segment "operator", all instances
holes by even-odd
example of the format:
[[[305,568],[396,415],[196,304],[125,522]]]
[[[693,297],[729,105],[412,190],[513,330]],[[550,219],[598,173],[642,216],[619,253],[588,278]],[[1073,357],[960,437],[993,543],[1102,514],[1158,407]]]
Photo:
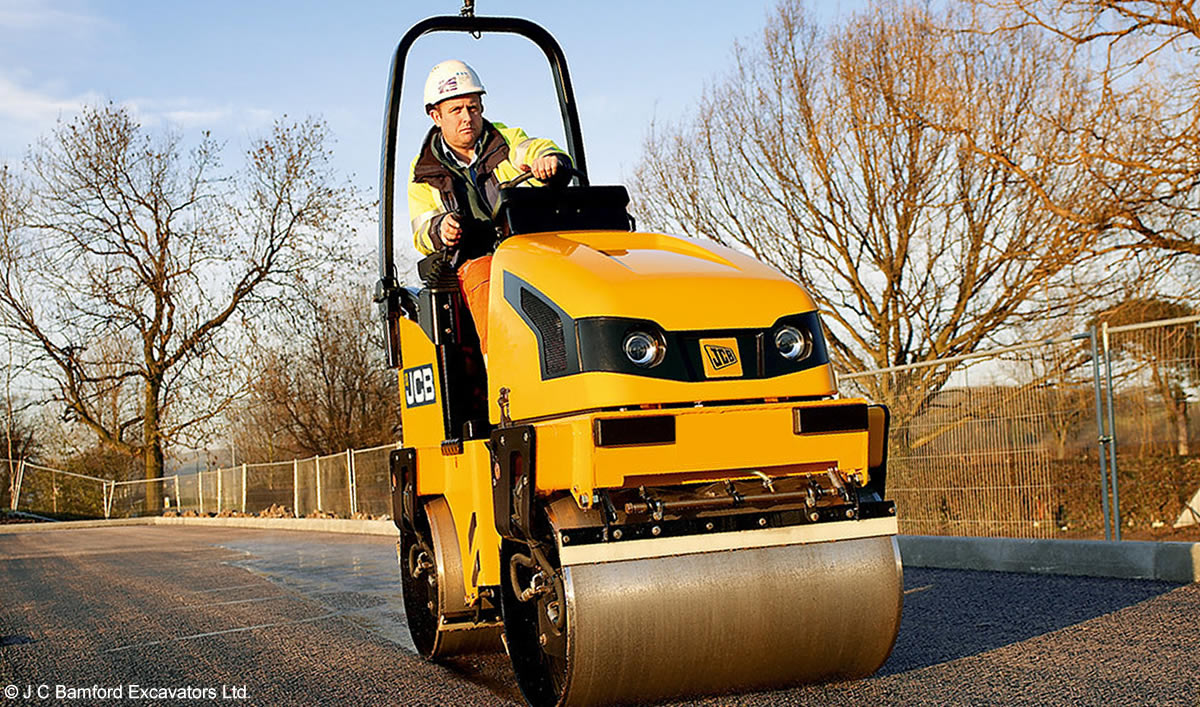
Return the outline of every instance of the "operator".
[[[424,87],[424,107],[434,123],[411,167],[408,188],[408,202],[416,249],[424,255],[457,248],[458,282],[479,336],[481,353],[487,354],[487,317],[491,256],[496,246],[496,231],[491,219],[499,191],[499,185],[530,171],[537,180],[547,180],[571,164],[570,157],[549,140],[528,137],[523,130],[484,120],[482,95],[486,92],[476,72],[462,61],[448,60],[433,66]]]

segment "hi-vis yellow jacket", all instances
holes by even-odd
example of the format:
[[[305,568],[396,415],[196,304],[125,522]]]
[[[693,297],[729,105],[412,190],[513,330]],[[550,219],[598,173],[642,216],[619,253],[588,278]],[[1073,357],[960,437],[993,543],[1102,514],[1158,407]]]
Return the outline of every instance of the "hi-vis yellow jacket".
[[[463,226],[463,236],[459,246],[469,258],[490,252],[495,243],[495,232],[489,221],[473,211],[468,188],[475,191],[476,203],[482,202],[489,210],[495,204],[500,184],[523,174],[522,165],[531,165],[534,160],[546,154],[558,153],[569,163],[569,158],[549,139],[529,138],[523,130],[484,120],[483,139],[473,166],[474,184],[463,174],[458,174],[442,163],[434,153],[433,140],[440,132],[434,126],[427,135],[420,152],[411,164],[408,186],[408,204],[416,249],[425,256],[443,247],[439,234],[442,219],[449,213],[458,213]]]

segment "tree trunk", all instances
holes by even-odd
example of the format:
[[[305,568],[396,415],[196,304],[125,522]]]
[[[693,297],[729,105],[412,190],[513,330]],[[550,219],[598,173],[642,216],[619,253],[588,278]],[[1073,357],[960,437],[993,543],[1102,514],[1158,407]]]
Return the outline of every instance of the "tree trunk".
[[[159,426],[159,406],[161,391],[161,382],[153,379],[146,382],[144,394],[144,416],[143,427],[144,445],[143,458],[146,483],[145,506],[145,515],[160,515],[163,509],[162,490],[161,483],[156,480],[162,478],[164,470],[164,457]]]
[[[1170,407],[1171,411],[1170,417],[1175,428],[1176,444],[1176,453],[1181,456],[1188,456],[1190,452],[1188,405],[1186,394],[1181,391],[1179,397],[1175,399]]]

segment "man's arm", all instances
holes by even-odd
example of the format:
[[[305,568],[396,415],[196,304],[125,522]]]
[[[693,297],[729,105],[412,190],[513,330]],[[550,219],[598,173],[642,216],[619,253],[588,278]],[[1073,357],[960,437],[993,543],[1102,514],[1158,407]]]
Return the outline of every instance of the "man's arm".
[[[570,157],[551,140],[543,138],[531,138],[520,128],[510,128],[497,124],[510,148],[509,161],[523,171],[531,171],[536,178],[543,181],[553,176],[559,168],[573,166]]]
[[[448,243],[443,237],[443,232],[456,243],[461,231],[455,216],[444,211],[439,197],[435,189],[429,185],[413,181],[412,167],[410,167],[408,186],[408,208],[411,220],[415,248],[423,255],[428,255],[454,243]]]

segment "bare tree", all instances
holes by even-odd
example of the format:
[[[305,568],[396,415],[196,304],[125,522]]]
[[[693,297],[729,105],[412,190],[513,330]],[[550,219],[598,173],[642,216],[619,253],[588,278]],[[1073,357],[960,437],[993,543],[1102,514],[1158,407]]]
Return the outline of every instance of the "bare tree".
[[[1095,183],[1096,199],[1086,209],[1058,200],[1041,178],[1022,169],[1023,153],[980,147],[980,151],[1037,189],[1047,205],[1072,222],[1105,237],[1102,246],[1121,249],[1150,249],[1176,254],[1200,255],[1200,22],[1194,3],[1174,0],[974,0],[968,3],[976,9],[972,31],[992,34],[1037,30],[1058,41],[1059,52],[1086,74],[1090,107],[1072,116],[1046,115],[1057,130],[1071,138],[1057,159],[1082,166],[1081,176]]]
[[[13,355],[12,341],[8,341],[6,348],[7,359],[4,372],[3,398],[0,402],[0,412],[3,416],[4,436],[4,446],[0,457],[0,512],[9,507],[15,486],[19,462],[39,454],[46,436],[42,425],[35,415],[37,403],[13,390],[13,380],[24,372],[24,362],[16,360]]]
[[[219,159],[221,147],[206,133],[186,152],[181,135],[146,131],[125,108],[111,105],[85,108],[77,118],[60,125],[32,151],[24,166],[27,185],[18,189],[10,176],[3,211],[17,216],[0,222],[0,325],[19,335],[38,356],[69,419],[86,427],[107,447],[141,461],[147,479],[162,477],[165,449],[230,405],[230,396],[189,404],[226,370],[221,338],[235,314],[247,315],[263,305],[332,227],[355,198],[349,188],[337,184],[329,165],[328,132],[321,122],[277,123],[269,136],[255,142],[241,172],[223,171]],[[157,488],[146,496],[150,508],[161,507]]]
[[[382,334],[368,304],[371,296],[365,285],[348,283],[334,277],[305,289],[286,318],[276,319],[274,331],[262,336],[254,356],[256,376],[249,384],[249,394],[237,413],[238,447],[253,458],[271,460],[288,455],[322,455],[388,443],[397,438],[395,429],[399,421],[396,375],[378,364],[378,352],[383,345]]]
[[[15,396],[9,393],[0,405],[0,414],[4,415],[5,458],[14,462],[31,458],[37,455],[41,448],[43,434],[40,423],[37,418],[36,403],[21,396]]]
[[[814,24],[796,1],[784,0],[763,31],[761,44],[737,47],[731,72],[705,94],[691,123],[651,131],[633,184],[638,206],[646,221],[663,228],[745,249],[806,286],[821,306],[835,361],[846,371],[882,368],[969,353],[1014,323],[1064,315],[1089,273],[1081,264],[1086,245],[1073,225],[1041,206],[1038,195],[1000,166],[969,148],[964,133],[981,143],[1017,146],[1032,155],[1026,168],[1061,186],[1061,197],[1073,203],[1088,196],[1071,186],[1071,169],[1040,156],[1055,154],[1048,144],[1064,138],[1045,128],[1039,116],[1047,110],[1072,111],[1083,100],[1070,75],[1060,73],[1051,53],[1033,37],[1010,35],[997,39],[940,32],[927,11],[913,7],[884,7],[853,18],[826,32]],[[866,392],[893,401],[902,420],[917,411],[942,387],[954,367],[938,366],[873,377]]]

